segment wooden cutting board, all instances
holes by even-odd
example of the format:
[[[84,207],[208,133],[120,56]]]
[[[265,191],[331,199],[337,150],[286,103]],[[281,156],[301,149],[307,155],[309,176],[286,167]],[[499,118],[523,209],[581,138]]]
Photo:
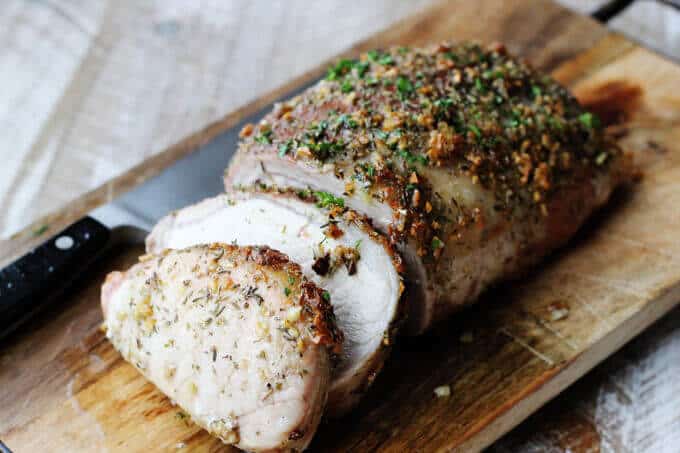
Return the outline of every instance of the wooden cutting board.
[[[459,1],[444,2],[357,45],[346,54],[393,44],[423,44],[446,39],[499,40],[569,86],[610,125],[624,147],[634,153],[644,176],[638,184],[617,194],[562,252],[555,254],[526,279],[507,284],[487,294],[479,304],[419,338],[400,339],[387,366],[359,408],[344,419],[324,422],[311,448],[315,451],[396,451],[479,450],[493,442],[615,350],[680,302],[680,68],[608,31],[597,24],[546,1]],[[80,279],[79,285],[0,351],[0,437],[15,452],[60,451],[220,451],[229,449],[183,418],[177,408],[120,358],[100,332],[99,287],[106,272],[132,264],[142,247],[132,245],[122,247]],[[0,255],[5,261],[40,240],[33,232],[47,221],[52,233],[109,197],[130,188],[278,97],[323,73],[322,66],[187,139],[1,245]],[[438,399],[432,391],[443,384],[451,387],[451,397]]]

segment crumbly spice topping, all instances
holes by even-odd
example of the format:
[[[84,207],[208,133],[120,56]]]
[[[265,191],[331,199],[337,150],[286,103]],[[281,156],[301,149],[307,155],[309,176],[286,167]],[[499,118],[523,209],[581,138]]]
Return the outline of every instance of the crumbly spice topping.
[[[310,282],[306,281],[302,283],[300,303],[303,307],[303,311],[311,318],[315,334],[314,341],[319,344],[328,345],[332,348],[332,352],[336,354],[340,353],[342,349],[341,345],[344,338],[343,334],[336,325],[335,318],[331,303],[330,293],[320,289]]]
[[[267,247],[241,247],[217,243],[153,255],[143,255],[134,275],[139,280],[130,287],[129,301],[107,323],[107,336],[119,337],[124,322],[135,322],[142,336],[130,341],[126,357],[143,371],[147,360],[146,339],[159,334],[159,329],[184,323],[183,328],[196,338],[201,331],[212,337],[217,329],[224,329],[235,312],[255,311],[260,318],[256,326],[256,334],[264,340],[271,334],[268,318],[275,316],[263,295],[263,291],[280,291],[285,299],[284,316],[276,315],[280,322],[276,327],[302,356],[310,343],[326,346],[334,357],[342,350],[343,333],[337,327],[329,296],[324,297],[324,292],[304,277],[298,265],[291,262],[286,255]],[[179,256],[198,250],[200,254],[187,277],[175,290],[167,276],[181,271]],[[203,313],[196,322],[185,322],[179,312],[169,309],[165,303],[166,297],[177,297],[171,291],[179,291],[179,305]],[[248,260],[254,264],[248,281],[234,282],[232,272],[238,267],[249,265]],[[224,355],[217,344],[205,351],[213,362],[232,359],[229,354]],[[170,380],[175,375],[176,367],[170,366],[163,373]],[[188,393],[196,394],[199,390],[194,382],[190,381],[187,386]],[[165,348],[175,348],[175,338],[171,337],[164,344]],[[194,372],[200,371],[200,366],[193,364]]]
[[[448,238],[478,219],[479,213],[460,207],[454,214],[433,190],[426,176],[428,168],[443,169],[456,176],[463,176],[493,193],[495,211],[507,216],[528,215],[549,215],[550,197],[564,187],[573,185],[596,172],[603,171],[621,152],[603,136],[597,117],[583,110],[571,94],[548,76],[535,71],[526,63],[509,56],[502,45],[482,46],[470,43],[454,44],[444,43],[429,49],[395,48],[363,54],[358,60],[341,60],[330,68],[324,81],[290,101],[279,105],[258,125],[247,125],[242,132],[242,149],[248,152],[271,152],[273,147],[280,158],[302,160],[331,170],[344,181],[346,196],[362,191],[379,201],[389,203],[399,217],[389,232],[393,242],[413,238],[418,242],[421,255],[437,258]],[[345,206],[341,200],[329,194],[317,198],[323,206]]]

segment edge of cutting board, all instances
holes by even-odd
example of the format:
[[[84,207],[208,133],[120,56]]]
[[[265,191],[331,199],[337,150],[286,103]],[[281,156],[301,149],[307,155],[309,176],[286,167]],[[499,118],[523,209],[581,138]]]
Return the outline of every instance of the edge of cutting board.
[[[635,204],[645,201],[635,200],[616,219],[577,241],[548,262],[538,278],[518,284],[512,291],[512,308],[496,303],[478,306],[463,314],[474,328],[483,329],[484,320],[474,318],[488,316],[492,325],[509,326],[516,330],[500,332],[508,336],[493,359],[499,360],[507,356],[520,359],[529,369],[515,381],[509,382],[507,390],[517,389],[516,393],[501,395],[499,402],[467,402],[459,416],[467,422],[466,427],[436,425],[443,413],[456,420],[450,412],[457,401],[421,401],[438,379],[447,379],[454,387],[456,374],[442,367],[432,370],[434,375],[403,387],[394,380],[397,359],[389,362],[381,380],[404,395],[404,417],[419,417],[421,425],[412,427],[402,422],[400,438],[396,438],[388,421],[404,421],[399,414],[394,414],[394,400],[374,389],[356,416],[364,423],[376,423],[375,429],[367,433],[356,430],[342,434],[332,422],[323,427],[313,446],[324,449],[348,434],[343,445],[358,450],[386,445],[387,449],[412,448],[422,441],[436,449],[477,450],[486,447],[672,308],[680,298],[680,265],[667,270],[664,263],[674,263],[672,255],[680,253],[679,246],[649,239],[638,252],[634,245],[615,247],[607,258],[613,261],[622,257],[634,257],[631,270],[639,272],[644,291],[636,286],[629,288],[622,282],[604,282],[621,288],[583,287],[604,300],[608,291],[622,290],[620,301],[611,303],[609,318],[578,346],[582,348],[575,354],[553,338],[532,336],[535,320],[529,327],[524,315],[527,311],[533,316],[550,305],[549,290],[540,285],[558,285],[565,269],[578,268],[584,257],[596,263],[610,240],[609,234],[631,230],[622,215],[635,217]],[[511,50],[527,57],[542,69],[549,70],[595,108],[618,98],[597,98],[613,86],[618,87],[611,95],[621,96],[627,85],[619,80],[621,73],[636,81],[649,99],[620,126],[626,128],[622,141],[634,147],[652,138],[673,151],[680,142],[680,119],[677,114],[680,99],[675,99],[661,112],[649,112],[650,105],[662,105],[660,91],[664,94],[680,82],[680,68],[612,33],[587,18],[579,16],[547,1],[520,0],[504,2],[484,0],[479,2],[445,2],[436,5],[356,45],[342,55],[353,55],[364,50],[394,43],[420,44],[446,38],[500,40],[506,42]],[[323,73],[325,63],[181,141],[115,179],[85,195],[58,212],[36,222],[0,245],[0,256],[7,261],[97,206],[142,182],[246,117]],[[673,198],[673,194],[660,193],[653,183],[666,184],[674,175],[677,156],[668,153],[670,172],[656,155],[645,155],[646,165],[659,172],[641,184],[637,197]],[[24,428],[0,416],[1,435],[18,432]],[[661,253],[661,247],[667,247],[670,257],[648,261],[646,252]],[[659,224],[663,236],[675,232],[665,216]],[[32,232],[46,223],[50,227],[43,235],[35,236]],[[574,308],[569,324],[584,314]],[[450,341],[456,336],[447,330],[440,338]],[[535,353],[545,347],[555,359]],[[9,401],[12,410],[11,396],[0,394],[0,402]],[[398,355],[409,359],[408,344]],[[89,288],[88,297],[96,299],[96,291]],[[467,363],[472,367],[481,365],[470,358]],[[23,385],[16,380],[7,383],[19,387]],[[498,331],[488,334],[498,341]],[[482,417],[477,406],[485,404]],[[384,427],[378,426],[381,419],[388,422]],[[384,397],[384,403],[369,407]],[[542,14],[530,14],[539,7]],[[650,268],[649,275],[641,271]]]

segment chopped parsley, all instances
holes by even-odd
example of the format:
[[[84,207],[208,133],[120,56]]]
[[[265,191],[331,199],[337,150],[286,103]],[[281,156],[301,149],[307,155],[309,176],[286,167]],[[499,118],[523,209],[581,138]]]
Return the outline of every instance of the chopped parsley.
[[[328,121],[324,120],[323,120],[319,122],[311,125],[309,129],[310,133],[311,136],[317,139],[321,137],[325,132],[328,127]]]
[[[298,197],[305,199],[310,197],[312,193],[310,189],[301,189],[303,190],[298,190],[297,193]]]
[[[326,80],[333,81],[339,80],[350,74],[353,69],[356,70],[357,76],[362,79],[370,67],[370,63],[347,59],[341,59],[333,66],[328,69],[326,77]]]
[[[266,144],[271,144],[271,142],[272,130],[264,130],[266,131],[262,131],[259,135],[255,137],[255,141],[259,143]]]
[[[394,60],[392,56],[388,54],[382,54],[379,52],[374,50],[367,53],[369,60],[378,63],[382,65],[390,65],[394,64]]]
[[[389,137],[389,133],[379,129],[378,129],[374,131],[374,135],[378,138],[384,141],[386,141]]]
[[[337,125],[346,127],[352,129],[357,128],[358,124],[355,120],[346,114],[342,114],[344,115],[339,116],[337,120]]]
[[[397,89],[401,97],[404,98],[413,93],[414,89],[413,85],[409,79],[403,76],[398,76],[396,83]]]
[[[397,152],[399,156],[403,158],[407,162],[412,164],[417,162],[425,166],[428,162],[427,156],[422,155],[418,154],[418,155],[414,154],[407,150],[403,149],[399,149]]]
[[[331,81],[340,79],[343,76],[350,72],[355,63],[353,60],[345,59],[341,59],[333,66],[329,68],[327,74],[326,79]]]
[[[441,98],[434,101],[434,106],[441,109],[447,109],[451,107],[454,103],[453,99],[449,98]]]
[[[290,296],[291,292],[290,288],[286,287],[284,287],[284,293],[286,297]]]
[[[310,142],[306,144],[310,149],[316,158],[320,160],[325,160],[335,155],[339,152],[345,149],[345,144],[341,139],[336,141],[321,141],[317,143]]]
[[[322,294],[323,299],[328,302],[330,302],[331,298],[330,293],[327,291],[323,291]]]
[[[352,91],[353,91],[354,88],[352,84],[349,80],[346,80],[342,82],[341,87],[341,92],[344,93],[348,93]]]
[[[378,63],[379,63],[382,65],[390,65],[394,64],[394,61],[391,55],[384,55],[378,59]]]
[[[557,130],[563,130],[564,128],[564,124],[557,118],[553,116],[549,116],[547,121],[549,125],[553,128]]]
[[[359,62],[354,65],[354,67],[357,72],[357,74],[359,78],[363,78],[365,74],[368,70],[370,66],[371,65],[367,62]]]
[[[341,207],[345,207],[344,199],[339,197],[335,197],[335,196],[328,192],[320,191],[315,191],[314,194],[317,199],[317,206],[325,208],[329,208],[334,206]]]
[[[486,90],[485,89],[481,81],[481,79],[477,78],[475,80],[475,86],[476,90],[482,93]]]
[[[278,155],[279,157],[283,157],[291,150],[292,141],[290,140],[284,143],[283,143],[278,146]]]
[[[594,129],[599,128],[600,124],[599,118],[591,113],[587,112],[582,114],[578,116],[579,121],[588,129]]]
[[[440,249],[444,247],[444,243],[436,236],[435,235],[432,239],[431,244],[433,250],[435,250]]]

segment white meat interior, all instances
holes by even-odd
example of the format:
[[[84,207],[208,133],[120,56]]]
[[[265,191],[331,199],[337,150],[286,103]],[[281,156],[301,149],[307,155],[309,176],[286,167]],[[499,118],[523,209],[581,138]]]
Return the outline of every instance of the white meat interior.
[[[342,359],[335,371],[328,404],[354,404],[342,401],[364,385],[370,374],[380,368],[385,357],[380,357],[384,335],[397,314],[400,292],[400,279],[390,255],[382,244],[357,225],[340,222],[337,226],[345,233],[336,240],[323,234],[328,218],[325,210],[307,202],[281,195],[264,193],[243,193],[232,196],[222,195],[176,212],[162,220],[155,228],[147,240],[147,251],[155,252],[165,248],[182,248],[199,243],[222,242],[244,245],[267,245],[284,253],[300,265],[305,275],[330,293],[338,325],[345,335]],[[354,275],[350,275],[345,266],[338,266],[329,275],[320,276],[311,268],[316,259],[326,251],[331,252],[338,246],[358,247],[360,254]]]

